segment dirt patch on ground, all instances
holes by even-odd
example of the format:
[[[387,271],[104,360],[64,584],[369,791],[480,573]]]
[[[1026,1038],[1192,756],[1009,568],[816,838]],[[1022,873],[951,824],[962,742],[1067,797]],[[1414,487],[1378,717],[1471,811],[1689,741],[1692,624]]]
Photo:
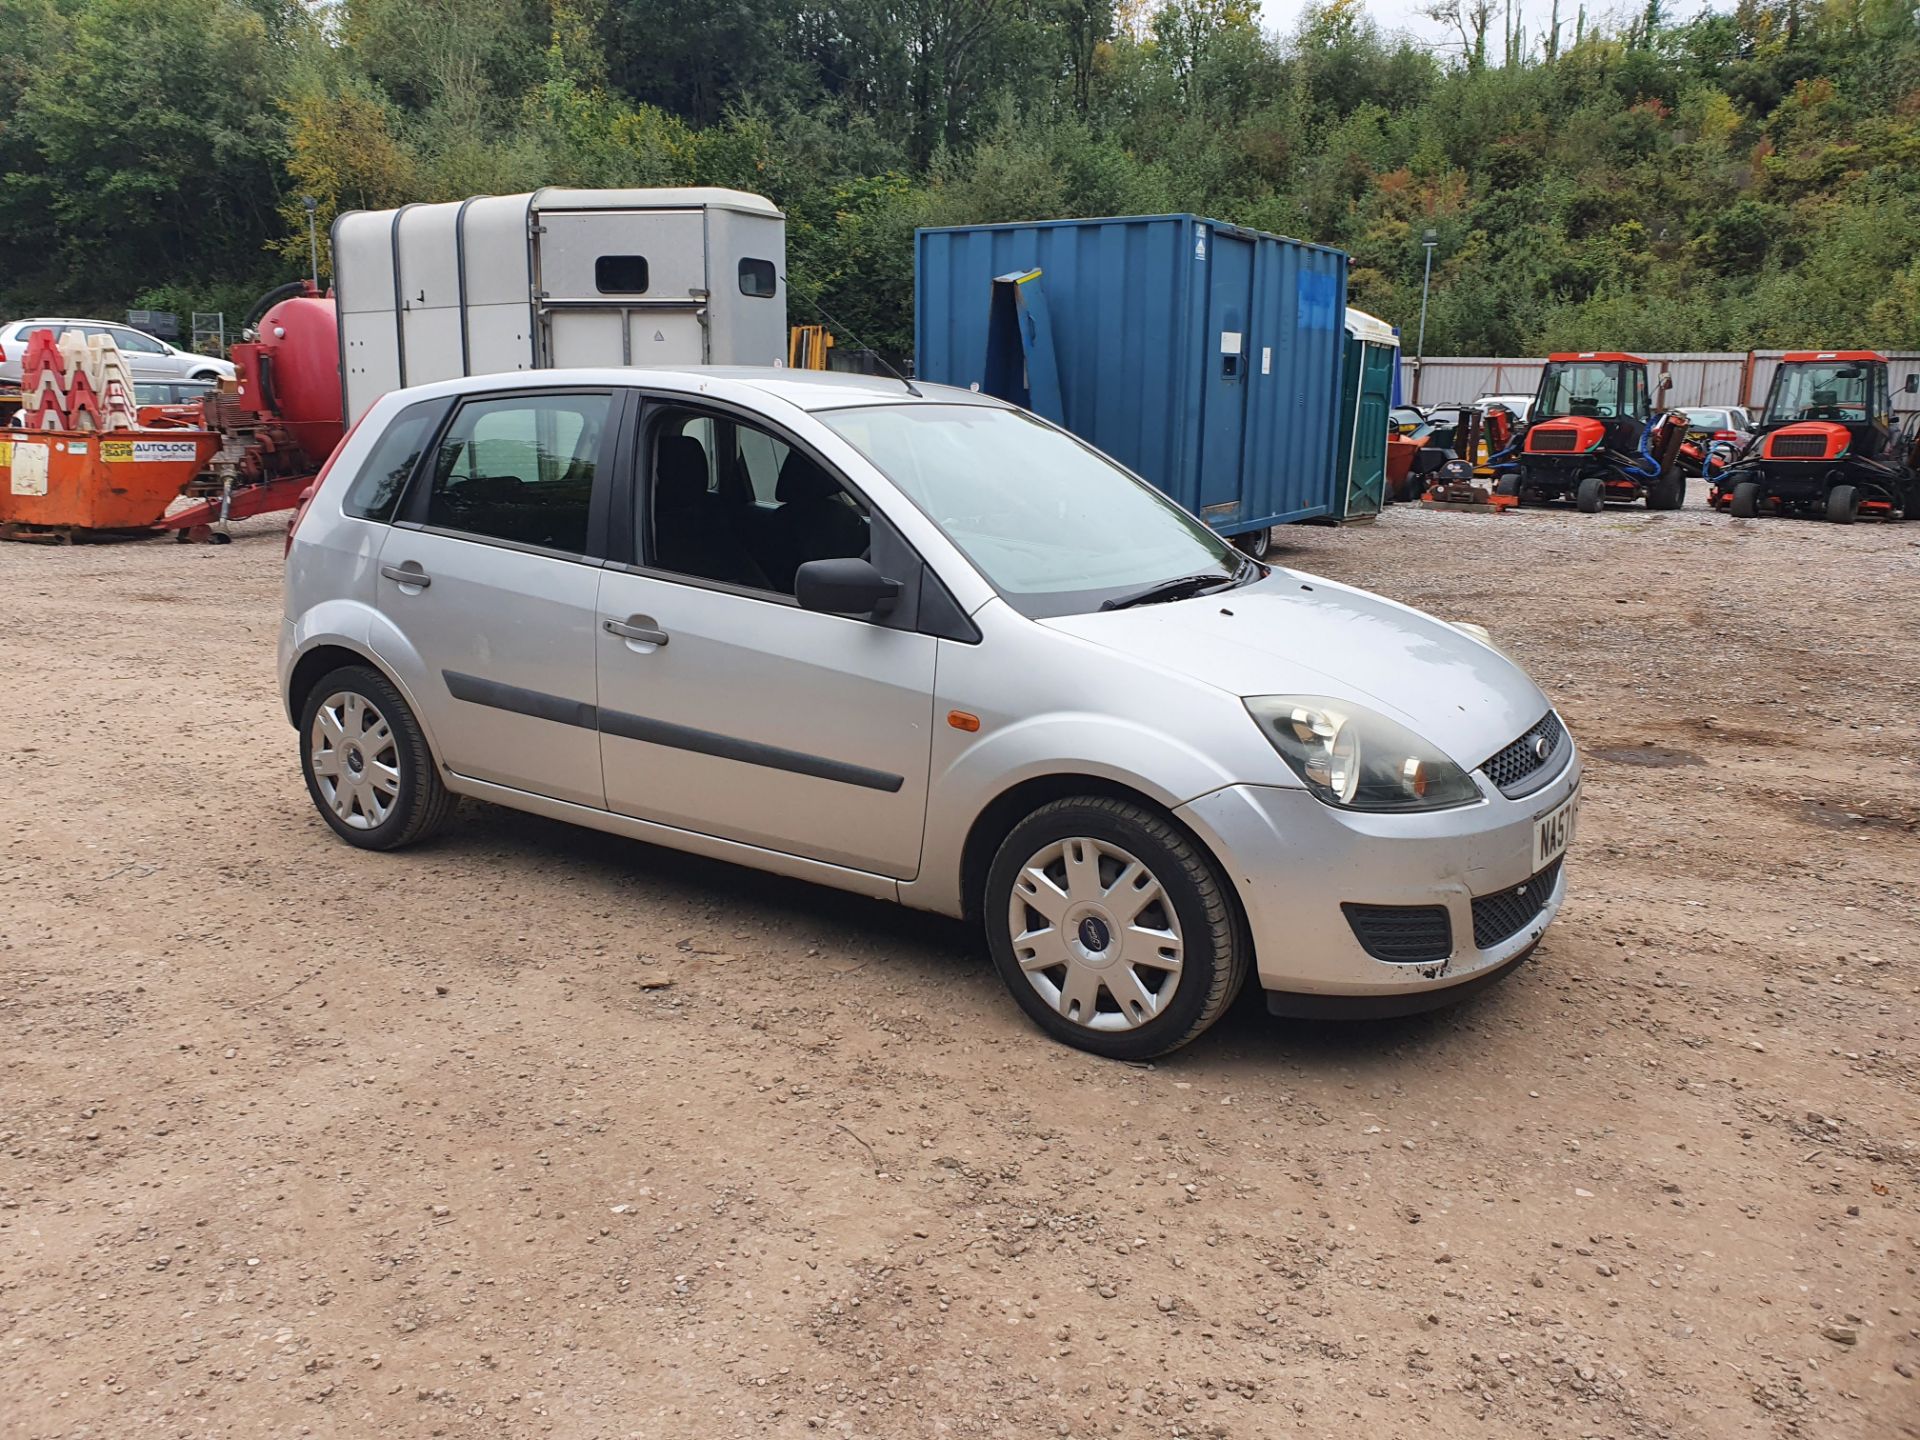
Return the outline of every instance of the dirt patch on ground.
[[[10,1436],[1071,1436],[1880,1437],[1917,1434],[1920,1303],[1920,835],[1808,813],[1920,814],[1914,697],[1920,644],[1920,528],[1733,521],[1699,512],[1458,516],[1398,509],[1370,529],[1288,531],[1283,560],[1490,628],[1557,698],[1577,738],[1698,755],[1700,765],[1592,764],[1568,907],[1528,967],[1472,1005],[1404,1022],[1346,1027],[1269,1020],[1253,995],[1189,1052],[1152,1068],[1107,1064],[1046,1042],[1025,1023],[962,927],[481,806],[435,845],[389,858],[340,845],[309,809],[272,684],[281,536],[261,521],[229,547],[0,548],[0,1034],[0,1433]]]

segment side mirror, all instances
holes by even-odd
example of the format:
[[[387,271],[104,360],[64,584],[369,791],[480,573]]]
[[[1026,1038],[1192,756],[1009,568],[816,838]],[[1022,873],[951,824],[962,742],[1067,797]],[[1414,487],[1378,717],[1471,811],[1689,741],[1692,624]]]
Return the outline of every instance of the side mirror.
[[[891,609],[900,592],[900,582],[885,578],[868,560],[857,558],[832,558],[804,562],[795,573],[795,597],[801,608],[822,613],[862,616]]]
[[[1663,372],[1660,377],[1656,388],[1659,393],[1663,393],[1672,387],[1672,377],[1670,373]]]
[[[1920,371],[1907,373],[1903,389],[1907,393],[1920,393]]]

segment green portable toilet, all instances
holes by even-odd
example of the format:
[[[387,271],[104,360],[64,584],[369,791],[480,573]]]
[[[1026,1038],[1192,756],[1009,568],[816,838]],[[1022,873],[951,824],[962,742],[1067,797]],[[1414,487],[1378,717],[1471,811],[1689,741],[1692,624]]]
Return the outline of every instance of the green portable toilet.
[[[1392,328],[1374,316],[1349,307],[1345,313],[1346,337],[1343,376],[1341,425],[1338,442],[1339,488],[1335,514],[1348,522],[1378,516],[1384,503],[1387,440],[1394,374],[1399,356],[1399,338]]]

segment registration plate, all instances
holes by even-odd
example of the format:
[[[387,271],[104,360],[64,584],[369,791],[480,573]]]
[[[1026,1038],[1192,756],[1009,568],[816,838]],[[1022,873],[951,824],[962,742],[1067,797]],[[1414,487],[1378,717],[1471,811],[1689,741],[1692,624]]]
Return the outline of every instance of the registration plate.
[[[1580,794],[1577,787],[1566,800],[1549,812],[1535,820],[1533,834],[1533,869],[1536,873],[1564,854],[1575,830]]]

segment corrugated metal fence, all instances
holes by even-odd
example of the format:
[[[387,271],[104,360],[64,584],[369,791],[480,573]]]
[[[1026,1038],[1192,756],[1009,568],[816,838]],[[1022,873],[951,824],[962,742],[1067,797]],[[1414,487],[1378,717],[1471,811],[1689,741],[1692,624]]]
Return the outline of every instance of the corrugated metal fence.
[[[1662,371],[1671,375],[1673,384],[1663,399],[1668,407],[1735,405],[1757,408],[1764,406],[1782,351],[1738,353],[1646,353],[1656,378]],[[1415,361],[1403,360],[1413,404],[1424,406],[1467,403],[1484,395],[1532,395],[1537,388],[1543,361],[1536,359],[1478,357],[1429,357],[1415,371]],[[1890,380],[1896,409],[1915,408],[1915,400],[1903,391],[1907,374],[1920,372],[1920,351],[1888,351]]]

